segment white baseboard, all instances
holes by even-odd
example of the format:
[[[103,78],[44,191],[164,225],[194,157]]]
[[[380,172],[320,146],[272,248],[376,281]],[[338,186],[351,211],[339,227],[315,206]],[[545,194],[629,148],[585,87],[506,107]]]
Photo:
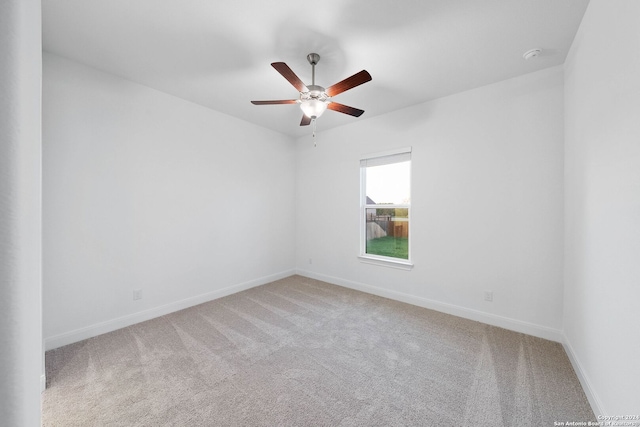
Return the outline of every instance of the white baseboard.
[[[535,324],[463,307],[416,296],[400,292],[385,289],[349,280],[334,277],[318,273],[297,269],[296,274],[372,294],[445,313],[526,334],[553,341],[563,343],[564,339],[562,331],[555,329]]]
[[[45,338],[45,350],[49,350],[80,341],[158,317],[242,291],[293,275],[295,270],[285,270],[285,271],[227,287],[203,294],[160,306],[85,327],[50,337]]]
[[[608,414],[603,410],[603,406],[600,400],[586,374],[571,344],[565,335],[562,343],[579,380],[590,404],[593,411],[596,416]]]

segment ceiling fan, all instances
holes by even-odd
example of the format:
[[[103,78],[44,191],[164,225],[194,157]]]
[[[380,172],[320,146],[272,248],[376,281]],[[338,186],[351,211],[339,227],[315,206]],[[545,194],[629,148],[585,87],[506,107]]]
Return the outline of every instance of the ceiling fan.
[[[331,101],[332,97],[369,81],[373,79],[365,69],[325,89],[324,87],[315,84],[315,65],[320,61],[320,55],[316,53],[311,53],[306,57],[312,68],[312,84],[309,86],[305,85],[293,71],[283,62],[275,62],[270,64],[300,92],[299,99],[285,100],[251,101],[253,105],[299,104],[304,114],[299,126],[306,126],[316,119],[327,109],[358,117],[364,113],[364,110],[359,109]]]

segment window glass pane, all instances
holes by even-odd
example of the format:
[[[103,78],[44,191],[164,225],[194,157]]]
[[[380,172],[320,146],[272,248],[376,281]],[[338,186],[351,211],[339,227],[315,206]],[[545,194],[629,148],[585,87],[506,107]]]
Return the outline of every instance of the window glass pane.
[[[408,259],[408,243],[409,227],[408,208],[384,208],[366,208],[366,253],[369,254],[385,256],[404,259]]]
[[[367,204],[410,204],[410,160],[403,162],[379,166],[365,167],[366,176],[365,180],[366,188]]]
[[[361,212],[365,224],[364,237],[361,248],[363,255],[371,255],[402,260],[409,260],[409,213],[411,182],[411,151],[399,152],[361,159],[361,164],[364,194],[360,194],[364,201]]]

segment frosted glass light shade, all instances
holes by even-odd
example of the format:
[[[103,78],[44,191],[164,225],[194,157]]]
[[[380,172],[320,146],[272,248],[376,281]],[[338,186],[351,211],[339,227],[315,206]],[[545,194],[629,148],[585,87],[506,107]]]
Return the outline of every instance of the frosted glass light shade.
[[[312,118],[317,118],[321,116],[327,108],[327,103],[316,99],[310,99],[301,101],[300,107],[303,112],[307,117]]]

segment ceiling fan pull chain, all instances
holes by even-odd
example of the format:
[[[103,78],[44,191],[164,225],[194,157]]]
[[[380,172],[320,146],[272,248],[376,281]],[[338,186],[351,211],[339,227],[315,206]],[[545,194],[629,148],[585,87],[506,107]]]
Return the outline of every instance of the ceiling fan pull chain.
[[[312,121],[313,131],[312,136],[314,143],[314,148],[317,147],[316,136],[316,118],[313,118]]]

